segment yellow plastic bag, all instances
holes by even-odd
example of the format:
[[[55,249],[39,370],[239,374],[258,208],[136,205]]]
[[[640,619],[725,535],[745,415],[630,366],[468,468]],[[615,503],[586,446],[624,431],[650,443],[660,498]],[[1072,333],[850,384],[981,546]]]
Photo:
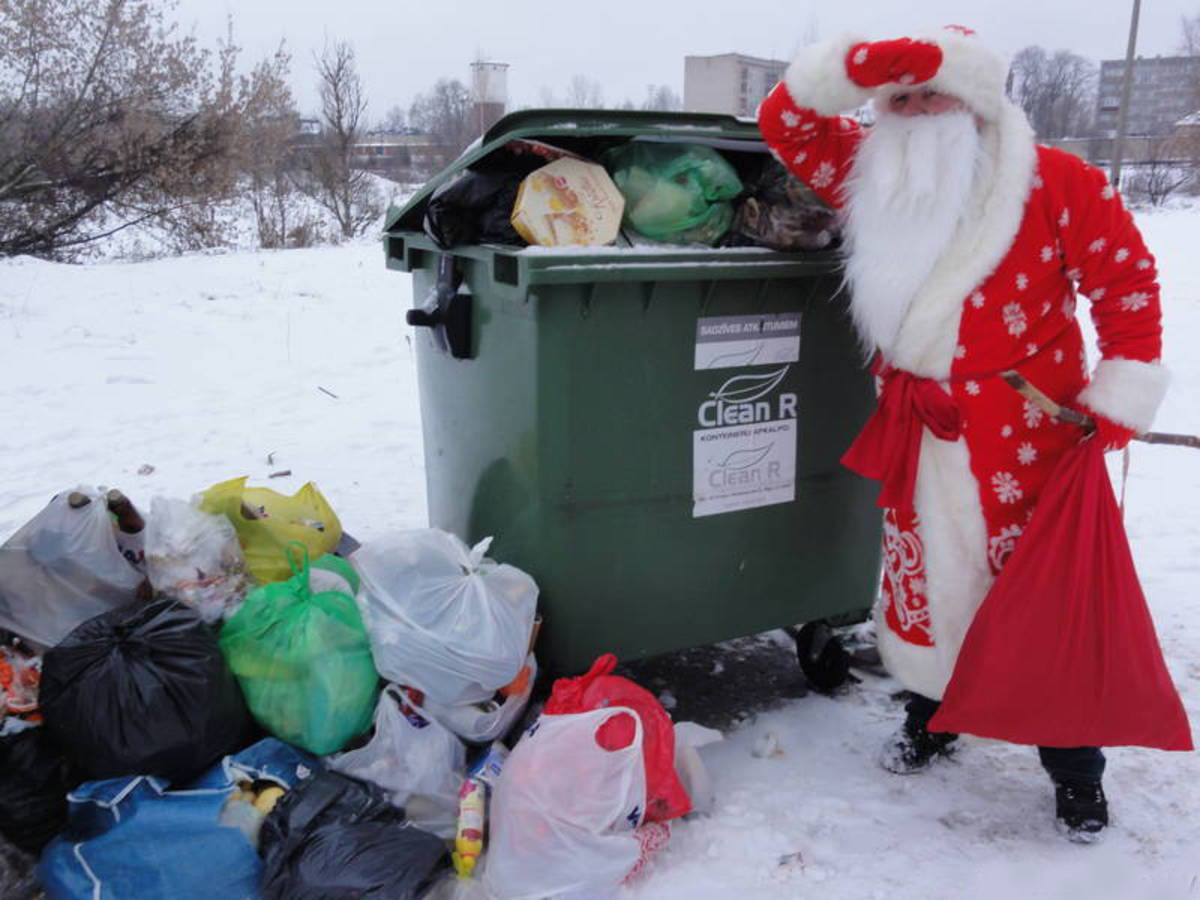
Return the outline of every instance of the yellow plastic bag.
[[[290,541],[301,541],[314,559],[334,550],[342,537],[342,527],[334,511],[314,483],[308,482],[289,498],[268,488],[246,487],[247,477],[243,476],[213,486],[201,495],[201,508],[207,512],[224,515],[233,523],[246,559],[247,569],[261,583],[284,581],[292,576],[284,549]]]

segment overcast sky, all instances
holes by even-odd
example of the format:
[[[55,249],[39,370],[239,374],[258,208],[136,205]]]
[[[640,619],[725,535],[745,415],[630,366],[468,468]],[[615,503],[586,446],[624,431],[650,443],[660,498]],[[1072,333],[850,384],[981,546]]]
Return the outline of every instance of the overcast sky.
[[[311,59],[325,38],[350,41],[355,48],[374,119],[396,103],[405,108],[440,76],[456,77],[469,84],[469,64],[478,57],[509,64],[509,106],[537,104],[544,86],[560,94],[576,73],[601,82],[607,104],[643,100],[648,84],[668,84],[682,95],[684,56],[736,52],[788,60],[813,32],[827,38],[851,29],[873,37],[891,37],[942,24],[967,24],[998,50],[1010,55],[1028,44],[1070,50],[1095,60],[1124,57],[1132,0],[922,0],[913,4],[882,0],[831,0],[825,4],[798,0],[609,0],[593,3],[522,0],[236,0],[179,0],[176,17],[208,44],[223,32],[225,18],[232,14],[236,36],[250,56],[263,56],[284,38],[293,54],[293,87],[303,112],[316,108]],[[1170,55],[1178,49],[1181,16],[1200,14],[1200,0],[1144,0],[1137,48],[1141,55]]]

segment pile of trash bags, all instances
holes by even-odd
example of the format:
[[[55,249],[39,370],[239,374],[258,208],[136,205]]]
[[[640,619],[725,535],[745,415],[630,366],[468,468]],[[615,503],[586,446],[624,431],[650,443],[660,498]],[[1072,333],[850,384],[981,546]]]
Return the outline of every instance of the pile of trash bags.
[[[530,139],[512,140],[438,188],[429,199],[424,220],[425,232],[445,250],[463,244],[485,243],[506,245],[579,246],[662,244],[713,246],[756,246],[782,251],[812,251],[833,248],[841,239],[834,212],[769,154],[659,139],[632,139],[618,143],[596,141],[592,158]]]
[[[360,545],[346,534],[328,501],[312,483],[288,497],[236,478],[187,499],[155,497],[144,516],[121,491],[81,487],[60,493],[0,547],[0,861],[9,891],[40,888],[48,898],[264,898],[602,897],[642,870],[670,836],[670,822],[712,802],[692,744],[651,693],[613,672],[617,659],[603,656],[586,675],[556,680],[539,715],[529,708],[537,685],[538,587],[528,573],[489,558],[490,538],[470,547],[455,535],[433,529],[394,532]]]

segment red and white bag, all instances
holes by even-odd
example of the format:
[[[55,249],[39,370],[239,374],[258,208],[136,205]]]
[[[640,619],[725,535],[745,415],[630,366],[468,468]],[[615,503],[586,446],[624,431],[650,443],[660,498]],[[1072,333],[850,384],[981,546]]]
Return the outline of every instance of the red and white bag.
[[[491,896],[506,900],[566,898],[595,900],[615,894],[622,881],[639,865],[643,848],[634,831],[642,824],[646,805],[646,779],[643,758],[643,729],[637,713],[625,707],[610,707],[577,713],[542,716],[519,741],[506,762],[495,789],[490,816],[491,830],[484,881]],[[613,730],[632,736],[625,746],[610,750]],[[602,746],[598,736],[608,723],[608,737]]]

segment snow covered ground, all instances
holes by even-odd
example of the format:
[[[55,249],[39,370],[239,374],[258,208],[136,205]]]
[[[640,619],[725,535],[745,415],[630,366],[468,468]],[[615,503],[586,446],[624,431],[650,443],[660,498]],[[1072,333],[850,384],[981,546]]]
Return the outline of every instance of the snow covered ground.
[[[408,276],[386,271],[377,243],[337,248],[188,257],[150,262],[65,266],[24,259],[0,261],[0,538],[9,535],[59,490],[80,483],[121,486],[140,505],[158,494],[183,497],[241,473],[284,492],[314,479],[330,499],[347,529],[360,539],[425,522],[423,467],[413,357],[402,313],[411,302]],[[1200,899],[1200,759],[1124,748],[1111,752],[1107,783],[1115,821],[1103,845],[1078,848],[1053,831],[1050,787],[1031,749],[966,738],[957,759],[909,779],[887,775],[873,761],[877,748],[900,720],[894,682],[866,676],[861,685],[835,700],[811,695],[759,716],[702,752],[716,781],[717,803],[712,815],[676,824],[673,841],[626,896],[630,898],[743,898],[818,897],[828,900],[1143,898]],[[1200,453],[1183,449],[1136,446],[1129,485],[1127,518],[1136,556],[1171,669],[1194,722],[1200,724],[1200,501]],[[1140,221],[1160,264],[1165,292],[1167,362],[1177,381],[1157,424],[1164,430],[1200,432],[1200,256],[1196,253],[1200,208],[1143,214]],[[781,753],[758,759],[751,749],[768,732],[776,737]],[[294,475],[266,480],[281,469]]]

